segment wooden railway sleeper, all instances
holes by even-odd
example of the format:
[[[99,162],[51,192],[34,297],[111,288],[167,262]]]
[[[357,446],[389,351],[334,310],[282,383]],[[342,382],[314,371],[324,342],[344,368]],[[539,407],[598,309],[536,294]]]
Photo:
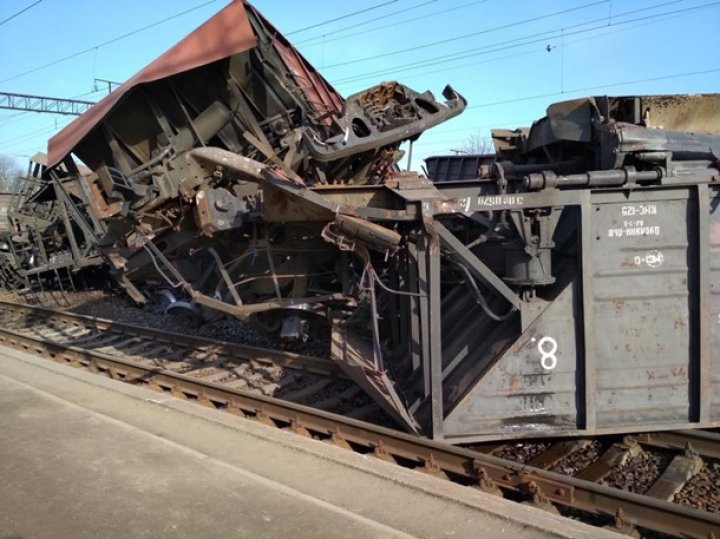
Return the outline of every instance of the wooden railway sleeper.
[[[220,353],[239,360],[245,360],[252,358],[256,362],[296,369],[323,375],[331,375],[342,378],[347,378],[343,371],[333,361],[283,351],[266,349],[249,345],[244,345],[175,333],[78,314],[4,301],[0,301],[0,308],[17,313],[25,326],[29,317],[40,320],[46,325],[62,323],[73,324],[103,332],[115,333],[127,340],[128,336],[149,339],[155,342],[164,342],[175,348],[179,346],[185,347],[192,352],[206,350],[210,353]]]
[[[7,340],[24,349],[34,348],[38,344],[61,359],[84,358],[79,364],[89,367],[91,357],[108,367],[114,366],[118,369],[138,377],[145,382],[154,378],[162,391],[171,392],[175,386],[182,386],[184,395],[197,399],[199,391],[207,391],[208,398],[232,399],[243,414],[259,416],[261,420],[266,416],[275,427],[284,427],[301,413],[307,431],[327,434],[333,443],[348,448],[353,444],[368,448],[384,439],[388,453],[420,463],[427,462],[445,472],[470,478],[479,478],[471,463],[482,460],[485,472],[498,486],[512,490],[537,489],[552,502],[601,515],[611,516],[621,506],[627,515],[626,522],[668,533],[683,533],[690,537],[707,537],[720,526],[720,518],[716,515],[626,492],[537,469],[532,469],[468,450],[415,438],[405,434],[365,424],[305,407],[232,390],[159,369],[150,369],[118,358],[53,343],[46,343],[37,337],[12,335],[12,331],[0,330],[6,334]],[[527,486],[532,481],[536,486]]]
[[[668,501],[672,501],[677,493],[681,491],[685,484],[702,470],[704,462],[689,444],[683,454],[676,455],[657,480],[651,486],[644,495]]]
[[[599,459],[577,474],[577,478],[597,483],[611,473],[613,469],[623,464],[630,458],[639,455],[643,449],[633,438],[625,437],[622,443],[616,443],[611,446],[603,453]]]

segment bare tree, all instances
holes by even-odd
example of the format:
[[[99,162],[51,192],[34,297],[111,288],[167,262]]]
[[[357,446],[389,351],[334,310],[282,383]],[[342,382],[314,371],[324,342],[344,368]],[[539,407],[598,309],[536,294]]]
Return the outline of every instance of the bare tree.
[[[481,131],[477,130],[461,145],[460,149],[463,153],[472,154],[491,154],[495,152],[493,142],[488,137],[484,136]]]
[[[9,156],[4,155],[0,155],[0,191],[15,191],[18,189],[21,175],[23,174],[23,170],[17,160]]]

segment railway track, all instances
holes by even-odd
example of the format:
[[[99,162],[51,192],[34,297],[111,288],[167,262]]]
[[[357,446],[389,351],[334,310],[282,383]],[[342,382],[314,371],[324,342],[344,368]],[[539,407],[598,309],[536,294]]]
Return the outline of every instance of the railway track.
[[[338,413],[352,413],[360,417],[380,413],[379,407],[363,394],[361,389],[347,379],[341,370],[330,360],[284,351],[226,342],[181,334],[35,306],[4,301],[0,301],[0,325],[19,334],[37,337],[41,342],[68,345],[134,361],[149,368],[161,368],[235,388],[264,394]]]
[[[658,499],[679,503],[720,513],[720,433],[705,431],[663,431],[627,435],[577,439],[529,441],[495,444],[484,444],[473,448],[479,451],[531,466],[618,488]]]
[[[683,432],[638,434],[610,444],[610,448],[600,453],[600,458],[575,477],[551,471],[562,461],[571,457],[585,442],[572,440],[552,442],[526,462],[514,462],[497,456],[505,446],[487,444],[476,450],[431,441],[308,406],[268,396],[258,388],[239,388],[199,374],[197,369],[171,370],[184,362],[171,356],[167,363],[137,355],[138,348],[131,348],[131,358],[120,351],[129,349],[119,343],[144,336],[152,341],[155,331],[23,305],[0,303],[1,314],[0,344],[17,348],[63,363],[101,373],[118,380],[143,386],[203,405],[321,440],[358,452],[365,453],[472,487],[520,501],[528,502],[601,525],[607,525],[623,531],[639,530],[696,538],[718,537],[720,515],[667,501],[683,489],[687,481],[668,473],[670,469],[682,471],[681,460],[675,467],[671,464],[643,495],[598,483],[638,453],[635,444],[672,451],[688,459],[717,458],[720,447],[716,434]],[[165,340],[155,343],[186,353],[191,349],[210,354],[205,359],[256,363],[268,368],[276,365],[326,376],[337,374],[327,361],[275,351],[218,343],[213,347],[202,339],[165,334]],[[97,332],[120,337],[117,342],[98,339]]]

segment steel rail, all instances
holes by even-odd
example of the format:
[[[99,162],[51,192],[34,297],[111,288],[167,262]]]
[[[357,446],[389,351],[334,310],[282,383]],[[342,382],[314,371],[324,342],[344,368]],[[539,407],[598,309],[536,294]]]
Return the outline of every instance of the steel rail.
[[[29,313],[34,317],[55,321],[62,321],[87,328],[92,328],[102,332],[121,334],[152,339],[154,342],[170,344],[176,346],[210,351],[214,353],[242,359],[251,359],[257,362],[282,366],[314,373],[345,378],[344,372],[331,360],[314,357],[281,350],[277,350],[175,333],[163,330],[123,323],[101,318],[6,301],[0,301],[0,312],[7,310],[16,312]]]
[[[720,433],[697,430],[686,430],[682,431],[665,431],[642,433],[628,436],[642,445],[647,445],[655,447],[667,449],[682,450],[687,448],[689,443],[692,450],[701,456],[720,460]]]
[[[255,419],[270,426],[290,429],[299,434],[316,437],[359,452],[372,453],[379,457],[405,463],[464,484],[486,489],[500,487],[506,490],[547,500],[553,503],[608,517],[621,515],[624,523],[683,537],[706,538],[720,530],[720,515],[701,511],[692,508],[639,495],[516,463],[485,454],[439,442],[424,439],[400,432],[296,404],[223,386],[159,368],[152,368],[96,351],[84,349],[7,329],[0,328],[0,344],[11,346],[60,362],[106,374],[115,379],[147,387],[241,416]]]

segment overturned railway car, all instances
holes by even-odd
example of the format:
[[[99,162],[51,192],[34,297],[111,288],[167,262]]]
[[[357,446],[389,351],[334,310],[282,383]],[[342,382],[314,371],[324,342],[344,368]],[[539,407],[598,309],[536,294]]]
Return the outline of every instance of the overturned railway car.
[[[47,284],[62,284],[61,266],[70,276],[103,267],[135,301],[142,302],[159,286],[172,290],[176,300],[169,307],[206,319],[232,315],[286,341],[303,341],[311,336],[330,339],[332,358],[407,430],[454,443],[511,438],[720,426],[720,216],[719,211],[720,95],[592,97],[554,104],[530,129],[495,130],[496,161],[478,168],[478,178],[435,183],[418,174],[399,171],[400,144],[464,110],[465,99],[448,86],[441,100],[389,81],[344,99],[251,5],[235,1],[50,140],[47,162],[38,164],[11,217],[15,257],[5,258],[20,286],[31,287],[30,275]],[[40,223],[27,218],[36,206],[48,217]]]

